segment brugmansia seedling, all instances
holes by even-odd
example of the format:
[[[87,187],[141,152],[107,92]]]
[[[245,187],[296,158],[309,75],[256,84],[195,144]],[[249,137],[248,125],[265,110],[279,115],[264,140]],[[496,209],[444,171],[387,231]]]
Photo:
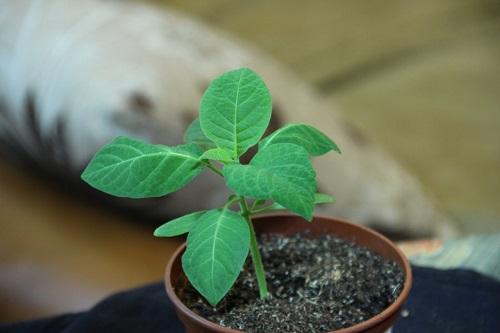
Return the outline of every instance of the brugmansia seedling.
[[[206,168],[223,177],[229,189],[234,192],[223,207],[211,210],[195,212],[170,221],[155,230],[154,236],[169,237],[188,233],[186,250],[182,258],[183,269],[190,282],[213,307],[228,293],[239,275],[250,250],[261,298],[268,296],[265,274],[251,218],[254,214],[276,210],[288,209],[311,222],[314,205],[334,201],[329,195],[316,193],[316,175],[309,157],[323,155],[332,150],[341,153],[336,144],[317,129],[305,124],[288,124],[261,140],[270,120],[272,109],[271,97],[268,89],[260,77],[247,67],[225,73],[213,81],[204,93],[200,106],[200,116],[189,127],[185,135],[185,144],[177,146],[154,145],[128,137],[118,137],[98,151],[82,174],[82,179],[97,189],[115,196],[134,198],[158,197],[177,191],[191,181]],[[239,159],[249,148],[258,144],[258,151],[247,165],[241,164]],[[239,210],[233,210],[234,204],[239,204]]]

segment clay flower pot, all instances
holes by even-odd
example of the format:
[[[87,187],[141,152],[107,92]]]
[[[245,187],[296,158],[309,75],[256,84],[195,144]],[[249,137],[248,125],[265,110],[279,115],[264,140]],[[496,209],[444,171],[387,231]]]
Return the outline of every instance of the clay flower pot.
[[[316,216],[311,224],[299,217],[291,215],[273,215],[253,218],[253,222],[257,233],[277,233],[285,235],[291,235],[309,230],[312,235],[330,233],[370,249],[382,256],[399,264],[404,272],[404,286],[398,298],[385,310],[370,319],[353,326],[336,331],[340,333],[368,332],[373,333],[382,333],[387,331],[397,319],[402,308],[409,295],[412,283],[412,275],[410,265],[407,258],[390,240],[378,233],[368,228],[339,219]],[[177,296],[173,285],[186,282],[186,278],[182,271],[181,258],[186,246],[184,243],[175,253],[168,263],[165,275],[165,283],[167,294],[174,305],[178,316],[185,326],[187,333],[209,333],[213,332],[242,333],[240,331],[224,327],[211,322],[196,314],[186,307]]]

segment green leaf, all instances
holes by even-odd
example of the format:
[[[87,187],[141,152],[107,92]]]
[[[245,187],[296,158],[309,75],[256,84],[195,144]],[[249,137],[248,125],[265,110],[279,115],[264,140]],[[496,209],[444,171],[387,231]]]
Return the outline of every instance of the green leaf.
[[[172,220],[158,227],[154,232],[154,236],[159,237],[171,237],[181,235],[190,231],[194,223],[199,220],[202,215],[206,213],[206,211],[201,211],[189,214],[188,214],[178,218]]]
[[[224,297],[236,280],[248,255],[250,238],[250,234],[248,224],[242,216],[228,209],[222,210],[211,210],[201,216],[188,235],[187,248],[182,258],[182,264],[184,272],[193,286],[213,307]]]
[[[329,195],[320,193],[316,193],[314,196],[314,205],[326,203],[333,203],[335,202],[335,198]],[[260,209],[254,210],[253,213],[261,213],[270,212],[278,210],[286,210],[287,208],[276,202],[275,202],[270,205],[267,206]]]
[[[228,187],[238,194],[252,197],[256,199],[271,199],[308,220],[311,221],[314,205],[314,195],[316,188],[315,172],[313,168],[307,152],[304,148],[293,144],[284,143],[270,145],[258,152],[251,161],[249,165],[231,164],[224,166],[223,173]]]
[[[271,144],[282,143],[292,143],[301,146],[307,150],[310,155],[317,156],[324,154],[332,150],[340,153],[340,150],[336,144],[324,134],[315,128],[311,126],[303,124],[289,124],[277,130],[262,140],[259,144],[259,149],[264,149]]]
[[[314,204],[333,203],[335,202],[335,198],[334,197],[327,194],[320,193],[316,193],[314,197]]]
[[[201,152],[196,145],[190,144],[173,147],[154,145],[135,139],[124,137],[118,137],[97,152],[82,174],[82,179],[95,188],[109,194],[121,197],[141,198],[162,196],[175,191],[183,187],[202,171],[203,167],[199,159]]]
[[[214,148],[208,150],[204,152],[200,158],[201,159],[206,159],[219,161],[224,162],[229,162],[233,161],[232,157],[230,152],[223,148]]]
[[[252,205],[252,210],[255,209],[261,208],[266,202],[268,200],[264,199],[257,199],[259,200],[254,200],[253,204]]]
[[[217,147],[213,144],[215,143],[208,139],[205,135],[201,129],[200,122],[199,118],[196,118],[188,127],[184,135],[184,142],[188,143],[192,143],[196,144],[205,150]]]
[[[200,119],[202,132],[219,147],[232,152],[232,158],[236,159],[251,147],[256,144],[264,133],[270,121],[272,106],[271,97],[267,87],[260,77],[247,67],[227,72],[213,81],[203,95],[200,107]]]

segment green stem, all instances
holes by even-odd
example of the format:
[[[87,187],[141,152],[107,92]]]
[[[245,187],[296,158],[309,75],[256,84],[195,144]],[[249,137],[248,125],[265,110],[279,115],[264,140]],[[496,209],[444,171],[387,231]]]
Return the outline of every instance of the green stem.
[[[246,220],[248,224],[250,231],[250,248],[251,254],[258,285],[260,297],[262,299],[266,298],[269,294],[263,265],[262,260],[258,246],[257,240],[254,228],[250,218],[250,211],[247,203],[244,197],[240,197],[240,203],[242,210],[242,215]]]
[[[218,175],[222,177],[223,177],[223,175],[221,171],[214,166],[208,161],[207,162],[203,162],[203,164]]]
[[[227,209],[234,203],[240,200],[240,197],[239,197],[235,195],[233,196],[235,197],[231,196],[230,198],[226,203],[223,208],[223,209]]]

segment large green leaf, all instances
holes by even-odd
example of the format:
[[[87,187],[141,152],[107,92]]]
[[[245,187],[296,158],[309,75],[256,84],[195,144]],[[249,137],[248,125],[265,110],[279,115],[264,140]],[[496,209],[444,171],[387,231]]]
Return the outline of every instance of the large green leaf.
[[[154,232],[154,236],[159,237],[171,237],[181,235],[190,231],[194,223],[200,219],[200,218],[206,211],[193,212],[195,213],[188,214],[165,223],[157,228]]]
[[[189,143],[194,143],[196,144],[205,150],[210,149],[216,147],[214,142],[207,138],[201,129],[199,118],[196,118],[188,127],[184,135],[184,142]]]
[[[202,151],[194,144],[189,144],[173,147],[169,147],[161,145],[154,145],[135,139],[124,137],[118,137],[98,151],[82,174],[82,179],[94,187],[102,191],[115,196],[135,198],[158,197],[176,191],[188,183],[202,171],[203,167],[199,159]]]
[[[200,107],[200,119],[201,127],[205,135],[219,147],[231,151],[234,159],[239,157],[252,146],[256,144],[264,133],[270,121],[272,106],[271,97],[267,87],[259,76],[248,68],[243,68],[227,72],[213,81],[203,95]]]
[[[301,146],[307,150],[310,155],[317,156],[324,154],[332,150],[340,153],[340,150],[336,144],[323,133],[310,125],[300,124],[289,124],[275,131],[259,143],[259,149],[264,149],[271,144],[282,143],[292,143]]]
[[[312,216],[314,205],[314,196],[316,188],[315,172],[313,168],[307,151],[298,145],[287,143],[272,144],[255,154],[249,165],[229,164],[224,167],[223,172],[228,187],[238,194],[252,197],[256,199],[271,199],[308,220],[312,220]]]
[[[200,217],[188,235],[187,248],[182,258],[182,264],[184,272],[195,289],[206,298],[213,307],[224,297],[236,280],[248,255],[250,236],[248,224],[242,216],[228,209],[223,210],[211,210]]]

